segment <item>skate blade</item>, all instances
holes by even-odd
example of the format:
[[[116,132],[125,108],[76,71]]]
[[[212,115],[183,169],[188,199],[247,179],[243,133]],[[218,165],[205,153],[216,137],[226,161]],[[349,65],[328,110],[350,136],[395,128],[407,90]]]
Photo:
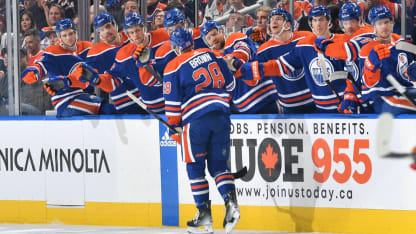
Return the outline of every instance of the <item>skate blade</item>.
[[[225,226],[225,228],[226,234],[230,234],[238,222],[240,218],[240,214],[239,212],[235,212],[233,215],[233,220],[234,218],[233,222],[227,223]]]
[[[207,226],[193,227],[188,227],[187,232],[191,234],[211,234],[215,233],[213,231],[212,225],[205,225]]]

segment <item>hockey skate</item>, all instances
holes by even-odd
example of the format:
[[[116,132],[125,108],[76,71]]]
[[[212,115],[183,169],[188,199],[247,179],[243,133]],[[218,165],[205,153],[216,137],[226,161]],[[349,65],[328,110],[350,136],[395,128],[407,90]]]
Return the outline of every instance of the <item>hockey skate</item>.
[[[229,198],[226,202],[226,213],[224,219],[223,227],[224,227],[227,234],[231,233],[231,232],[234,228],[238,222],[240,218],[240,210],[238,206],[235,191],[231,191],[227,193]]]
[[[187,226],[188,226],[187,232],[192,234],[196,233],[201,234],[212,234],[213,232],[212,224],[211,207],[210,201],[206,201],[206,207],[200,209],[193,220],[187,222]]]

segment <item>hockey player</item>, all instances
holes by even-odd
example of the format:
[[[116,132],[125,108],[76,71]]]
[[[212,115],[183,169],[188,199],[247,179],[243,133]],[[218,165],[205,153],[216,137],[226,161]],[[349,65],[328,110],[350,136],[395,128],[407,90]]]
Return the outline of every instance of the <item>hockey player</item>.
[[[46,48],[42,59],[36,62],[34,66],[29,67],[22,72],[22,78],[25,83],[31,84],[43,79],[48,75],[49,83],[45,85],[45,89],[51,94],[51,100],[54,107],[57,111],[57,117],[68,117],[78,115],[101,114],[113,114],[115,111],[114,106],[103,102],[102,98],[86,93],[82,90],[87,87],[87,83],[77,82],[82,73],[78,72],[71,73],[83,61],[92,45],[89,41],[77,41],[76,24],[67,17],[57,22],[56,31],[61,43],[57,45],[53,45]]]
[[[360,56],[364,67],[363,74],[363,99],[373,101],[372,105],[376,113],[386,112],[390,112],[395,115],[405,113],[416,113],[416,108],[407,100],[398,94],[398,90],[393,87],[386,78],[390,74],[403,86],[412,88],[413,84],[409,78],[407,71],[409,63],[413,61],[413,56],[406,52],[397,50],[395,46],[398,42],[403,40],[399,35],[392,33],[394,24],[393,16],[390,10],[384,4],[371,9],[369,13],[369,19],[374,28],[376,38],[364,46],[361,51]],[[416,65],[414,63],[410,65],[412,71]]]
[[[356,85],[353,85],[351,81],[347,79],[347,86],[344,95],[343,100],[338,109],[341,113],[356,113],[358,110],[357,106],[361,106],[365,108],[359,112],[371,112],[372,110],[368,103],[364,103],[361,99],[361,73],[362,69],[359,65],[359,55],[361,48],[373,38],[375,37],[374,30],[370,25],[363,23],[361,9],[357,3],[350,2],[343,5],[339,13],[339,18],[341,27],[345,32],[344,39],[336,43],[329,39],[325,38],[317,38],[315,41],[318,49],[330,57],[334,57],[340,59],[345,60],[345,70],[354,78]],[[359,104],[359,99],[362,104]]]
[[[94,27],[100,37],[100,42],[93,46],[89,51],[87,55],[86,62],[92,67],[97,70],[98,73],[103,73],[108,70],[110,70],[115,60],[116,54],[121,47],[129,43],[128,38],[123,31],[119,33],[117,24],[113,16],[107,12],[103,12],[94,17]],[[106,82],[101,82],[95,85],[98,88],[102,87],[102,90],[110,94],[110,97],[119,114],[144,114],[146,112],[127,96],[126,91],[127,90],[136,96],[140,96],[140,92],[131,79],[127,77],[119,77],[121,78],[109,77],[112,81],[113,85],[109,86],[101,86]]]
[[[223,54],[231,71],[236,72],[238,71],[242,64],[254,60],[256,49],[253,43],[245,34],[238,32],[230,34],[225,41],[224,30],[220,23],[213,21],[207,21],[201,29],[201,35],[203,39],[210,48]],[[232,111],[238,113],[262,113],[266,114],[275,113],[280,113],[280,109],[277,102],[277,91],[275,86],[271,80],[258,81],[252,82],[253,81],[236,80],[236,87],[232,93],[232,98],[233,102]]]
[[[304,67],[306,82],[311,92],[317,111],[323,113],[327,112],[332,113],[336,113],[339,102],[337,95],[342,95],[346,85],[344,80],[337,80],[328,85],[326,81],[332,72],[344,70],[344,62],[340,60],[331,58],[325,56],[323,60],[324,64],[317,58],[317,53],[314,48],[315,46],[315,38],[322,37],[330,38],[336,42],[341,39],[342,35],[338,34],[331,35],[329,31],[329,26],[331,17],[328,8],[322,5],[319,5],[312,8],[308,16],[309,23],[314,34],[299,41],[293,50],[275,60],[270,60],[264,63],[248,63],[243,65],[241,71],[244,77],[254,76],[254,80],[258,80],[265,76],[280,76],[293,72],[297,69]],[[325,66],[327,77],[325,77],[321,66]]]
[[[231,232],[240,218],[240,214],[235,191],[234,178],[227,164],[229,156],[230,140],[230,110],[229,103],[231,98],[228,92],[234,88],[234,77],[227,67],[226,63],[221,57],[217,57],[208,49],[202,49],[194,50],[192,36],[190,32],[182,28],[178,28],[170,35],[170,42],[175,49],[179,56],[170,61],[165,70],[163,87],[166,106],[166,115],[170,124],[183,133],[179,141],[179,135],[171,135],[176,141],[181,142],[183,159],[186,164],[187,171],[194,199],[199,210],[195,218],[187,223],[189,233],[213,233],[211,210],[209,196],[209,184],[205,177],[206,160],[209,173],[215,180],[217,188],[225,202],[226,212],[223,225],[227,233]]]
[[[115,90],[121,82],[121,79],[127,77],[131,79],[139,90],[141,96],[141,100],[146,104],[148,109],[156,113],[164,113],[164,103],[162,91],[162,84],[157,81],[155,77],[151,76],[152,77],[139,76],[138,63],[142,63],[138,60],[147,61],[143,63],[149,64],[149,59],[157,48],[168,40],[168,36],[164,29],[160,29],[146,33],[144,25],[144,20],[141,15],[136,12],[132,12],[124,18],[123,27],[130,40],[130,42],[117,51],[115,62],[110,70],[102,74],[97,73],[94,69],[89,66],[85,66],[85,69],[87,69],[93,74],[90,79],[90,83],[97,85],[102,89],[107,90]],[[146,46],[149,49],[144,53],[143,53]]]
[[[269,60],[275,59],[291,51],[299,41],[307,36],[310,36],[312,33],[305,31],[293,31],[294,23],[293,18],[287,10],[283,8],[275,8],[269,13],[268,24],[269,30],[272,35],[271,39],[259,47],[256,57],[259,62],[266,62]],[[300,67],[293,72],[279,76],[270,77],[273,81],[278,92],[280,106],[282,107],[283,113],[311,113],[315,112],[315,105],[313,101],[312,96],[304,78],[304,68]]]
[[[167,63],[177,56],[175,52],[171,47],[170,41],[169,41],[164,44],[160,46],[157,50],[155,54],[155,62],[151,65],[159,74],[163,75],[164,68],[166,67]],[[180,27],[186,28],[186,20],[185,16],[182,11],[176,8],[167,11],[164,16],[164,27],[168,34]],[[207,48],[200,35],[200,28],[194,28],[190,29],[194,42],[194,48],[196,49],[203,48]],[[143,72],[148,73],[147,71],[143,70]]]

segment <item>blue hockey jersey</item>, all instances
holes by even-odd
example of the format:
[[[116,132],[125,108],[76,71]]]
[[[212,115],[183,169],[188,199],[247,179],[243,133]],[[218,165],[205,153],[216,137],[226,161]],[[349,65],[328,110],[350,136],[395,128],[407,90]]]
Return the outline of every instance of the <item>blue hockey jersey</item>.
[[[208,49],[198,49],[180,55],[169,62],[164,72],[163,90],[165,101],[166,115],[171,125],[183,126],[190,122],[194,119],[213,111],[220,111],[230,115],[230,104],[231,97],[229,93],[234,87],[234,78],[226,63],[221,57],[217,57]]]

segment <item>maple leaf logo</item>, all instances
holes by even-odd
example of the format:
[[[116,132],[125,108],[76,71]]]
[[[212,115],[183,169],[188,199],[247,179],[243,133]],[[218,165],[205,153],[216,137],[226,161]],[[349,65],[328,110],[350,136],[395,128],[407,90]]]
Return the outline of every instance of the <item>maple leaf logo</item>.
[[[271,169],[274,169],[275,166],[278,161],[278,154],[273,152],[273,148],[269,143],[266,149],[266,152],[262,153],[262,161],[264,164],[266,169],[269,169],[269,176],[271,176]]]

